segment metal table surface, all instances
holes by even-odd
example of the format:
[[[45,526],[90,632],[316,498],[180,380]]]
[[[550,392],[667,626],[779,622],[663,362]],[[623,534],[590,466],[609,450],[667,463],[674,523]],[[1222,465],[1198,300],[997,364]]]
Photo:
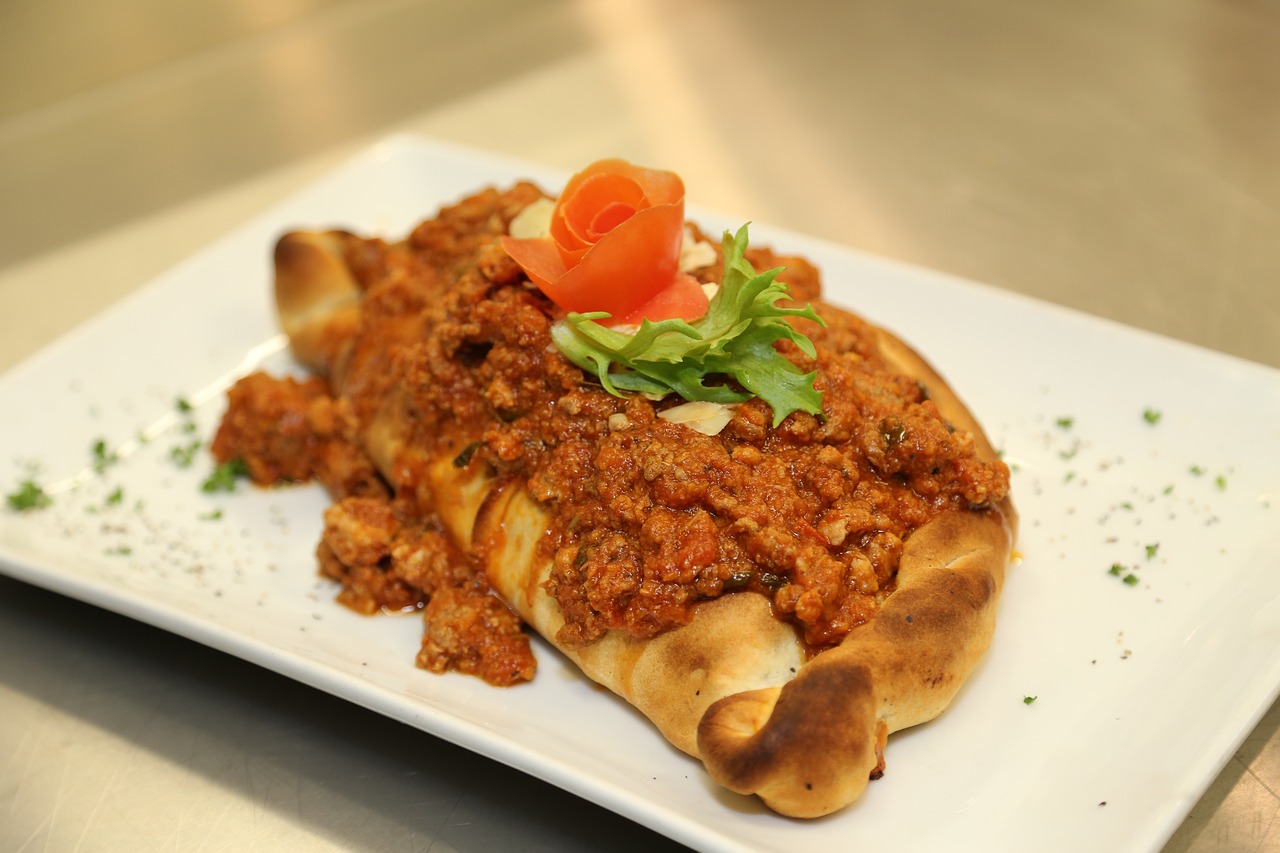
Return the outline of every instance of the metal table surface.
[[[0,368],[4,370],[371,141],[393,131],[419,132],[571,170],[602,155],[618,155],[685,174],[695,202],[1041,298],[1265,364],[1280,365],[1280,5],[1185,0],[1027,4],[1006,0],[775,3],[464,0],[127,0],[114,4],[12,0],[0,6]],[[0,848],[18,850],[210,849],[661,849],[675,845],[638,826],[495,763],[204,647],[7,578],[0,581]],[[1280,713],[1271,709],[1166,846],[1171,851],[1279,849]]]

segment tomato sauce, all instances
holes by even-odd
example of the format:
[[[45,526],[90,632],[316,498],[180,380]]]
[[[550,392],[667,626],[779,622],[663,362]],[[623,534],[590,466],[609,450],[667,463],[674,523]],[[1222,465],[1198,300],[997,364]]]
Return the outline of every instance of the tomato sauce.
[[[318,476],[335,493],[319,552],[322,571],[344,583],[343,601],[363,612],[422,608],[429,618],[420,665],[471,671],[499,684],[531,677],[534,668],[516,621],[492,596],[474,558],[446,538],[420,471],[424,460],[447,458],[522,482],[551,518],[539,552],[553,566],[547,589],[566,614],[560,643],[590,644],[612,629],[645,639],[687,622],[696,603],[727,594],[760,594],[819,652],[871,618],[893,583],[905,539],[936,515],[949,510],[982,511],[1007,495],[1010,475],[1003,463],[979,459],[971,435],[946,423],[920,381],[891,370],[878,351],[876,330],[860,318],[820,301],[819,273],[806,261],[752,248],[747,257],[759,269],[786,266],[781,276],[798,303],[812,302],[827,326],[796,320],[818,349],[812,360],[788,342],[778,348],[804,372],[815,370],[824,401],[822,418],[798,411],[772,429],[770,408],[756,399],[737,405],[725,429],[711,437],[657,416],[682,400],[612,396],[557,352],[548,332],[562,313],[527,280],[499,243],[513,217],[540,194],[528,183],[503,191],[487,190],[439,213],[398,244],[349,238],[349,261],[365,289],[360,330],[331,374],[332,388],[253,376],[235,388],[214,450],[219,459],[245,458],[258,482]],[[276,426],[284,417],[300,434],[283,441]],[[693,272],[700,281],[714,282],[719,263]]]

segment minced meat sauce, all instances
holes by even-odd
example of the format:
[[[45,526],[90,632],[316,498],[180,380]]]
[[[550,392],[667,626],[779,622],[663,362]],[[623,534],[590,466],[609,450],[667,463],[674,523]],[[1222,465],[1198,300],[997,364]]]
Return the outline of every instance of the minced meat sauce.
[[[323,379],[297,380],[250,376],[235,387],[213,450],[219,460],[242,458],[257,482],[319,478],[335,497],[318,551],[322,571],[343,583],[342,602],[363,612],[422,608],[428,623],[418,664],[434,670],[455,669],[504,685],[532,677],[534,664],[519,623],[493,596],[475,560],[447,538],[421,481],[426,461],[446,457],[459,467],[486,466],[501,478],[518,478],[551,515],[541,554],[554,565],[546,588],[566,614],[558,642],[587,645],[612,629],[645,639],[687,622],[696,603],[727,594],[766,595],[778,617],[792,622],[813,652],[831,646],[874,615],[880,598],[890,591],[906,537],[946,509],[980,511],[1007,495],[1009,473],[1003,463],[978,460],[970,433],[951,429],[918,380],[889,370],[877,352],[876,331],[858,317],[819,302],[819,273],[806,261],[752,248],[747,257],[760,270],[781,266],[796,303],[813,302],[827,326],[796,320],[818,348],[814,361],[786,341],[778,347],[805,372],[816,369],[824,416],[796,412],[772,429],[770,409],[758,399],[737,405],[724,431],[711,437],[656,416],[681,401],[612,396],[556,351],[548,331],[562,312],[531,286],[497,241],[514,215],[540,194],[529,184],[502,192],[488,190],[444,210],[397,245],[345,236],[347,261],[365,289],[361,328],[328,388]],[[379,460],[379,437],[390,420],[409,451]],[[709,283],[721,272],[718,262],[694,273]]]

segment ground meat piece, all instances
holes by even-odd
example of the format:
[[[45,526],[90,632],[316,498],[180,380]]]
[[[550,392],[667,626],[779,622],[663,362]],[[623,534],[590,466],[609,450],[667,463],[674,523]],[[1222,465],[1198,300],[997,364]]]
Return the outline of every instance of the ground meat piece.
[[[421,589],[406,582],[391,570],[390,542],[400,526],[388,503],[383,499],[349,497],[328,508],[324,514],[325,526],[318,552],[322,573],[342,583],[339,601],[357,612],[368,614],[384,611],[394,612],[417,609],[425,602],[425,594]]]
[[[457,275],[477,267],[479,257],[484,257],[488,265],[500,264],[508,270],[507,276],[515,274],[508,266],[496,260],[491,250],[496,242],[495,238],[506,233],[511,220],[534,200],[543,197],[543,193],[532,184],[523,181],[504,193],[490,188],[440,211],[437,216],[422,223],[410,234],[409,243],[415,251],[429,260],[433,266],[450,271]]]
[[[325,526],[323,540],[333,552],[336,558],[347,565],[380,563],[390,556],[390,541],[400,526],[386,500],[353,497],[344,499],[328,508],[324,513]]]
[[[401,528],[390,545],[391,562],[394,572],[407,583],[421,589],[429,595],[442,588],[464,586],[475,581],[476,570],[466,555],[441,531],[430,525],[416,526]]]
[[[383,612],[402,612],[416,610],[424,604],[425,598],[421,591],[405,583],[384,565],[379,563],[349,565],[339,560],[330,547],[322,540],[317,547],[317,558],[322,575],[342,583],[342,588],[337,597],[338,602],[356,612],[367,615]]]
[[[565,613],[566,623],[557,638],[569,645],[580,645],[595,641],[622,619],[629,603],[639,592],[644,582],[642,559],[634,543],[620,533],[596,529],[585,534],[579,542],[559,549],[555,554],[548,588],[556,597]]]
[[[277,379],[257,371],[237,381],[228,392],[228,407],[210,448],[216,460],[221,463],[236,459],[244,462],[254,483],[268,485],[283,481],[302,482],[316,477],[337,499],[353,495],[386,496],[387,488],[356,438],[356,424],[345,401],[332,399],[325,381],[316,377],[301,381],[290,378]]]
[[[421,649],[417,657],[417,665],[434,672],[454,671],[478,676],[490,684],[505,686],[532,679],[536,669],[536,663],[519,619],[489,591],[466,587],[442,587],[433,594],[425,609],[425,630]]]
[[[324,513],[325,527],[318,553],[322,573],[342,583],[339,602],[363,614],[423,609],[424,639],[416,663],[435,672],[456,671],[480,677],[492,684],[505,685],[532,678],[536,664],[519,619],[493,595],[482,573],[478,573],[469,559],[441,531],[435,520],[406,520],[409,506],[379,498],[348,497],[329,507]]]

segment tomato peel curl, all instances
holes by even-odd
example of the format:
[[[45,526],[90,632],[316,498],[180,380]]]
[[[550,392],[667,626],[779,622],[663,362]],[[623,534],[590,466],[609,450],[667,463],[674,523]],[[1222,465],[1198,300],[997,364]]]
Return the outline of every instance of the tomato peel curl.
[[[684,228],[684,185],[677,174],[635,166],[621,159],[600,160],[571,177],[552,212],[548,238],[503,238],[504,249],[525,271],[531,281],[562,309],[579,312],[606,311],[615,323],[638,321],[644,317],[655,321],[676,317],[694,319],[705,314],[707,301],[694,279],[679,274],[679,260]]]
[[[673,283],[677,273],[684,212],[678,207],[664,205],[639,211],[620,227],[608,232],[585,253],[579,263],[542,288],[551,299],[567,311],[607,311],[615,318],[629,315],[656,296],[659,291]]]
[[[700,282],[689,274],[679,274],[671,285],[661,290],[651,299],[637,310],[622,319],[620,324],[637,326],[646,318],[655,322],[665,319],[697,320],[706,314],[709,306],[709,299]]]
[[[544,238],[515,238],[508,236],[502,236],[501,241],[505,252],[522,267],[532,282],[541,289],[565,274],[567,268],[559,252],[551,241]]]

